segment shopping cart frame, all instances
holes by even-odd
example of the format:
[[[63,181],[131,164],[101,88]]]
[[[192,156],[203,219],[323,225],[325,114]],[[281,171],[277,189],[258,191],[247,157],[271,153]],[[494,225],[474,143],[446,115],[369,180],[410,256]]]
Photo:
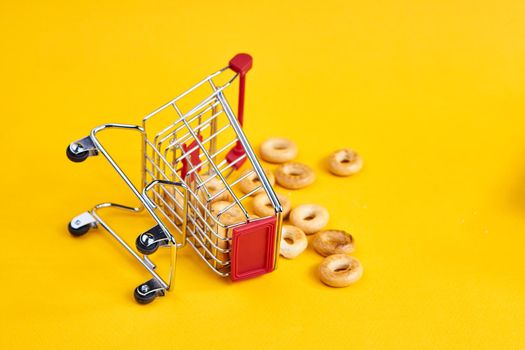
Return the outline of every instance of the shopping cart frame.
[[[196,229],[191,235],[191,239],[187,241],[188,216],[191,220],[190,207],[199,215],[194,203],[190,202],[191,197],[199,199],[188,185],[187,178],[176,181],[156,178],[148,182],[147,152],[149,140],[147,133],[147,121],[168,106],[174,107],[193,138],[209,161],[208,168],[213,168],[216,174],[224,183],[233,196],[234,201],[231,206],[238,205],[244,212],[247,218],[246,224],[259,221],[249,217],[241,202],[248,194],[239,200],[230,187],[222,172],[214,163],[197,135],[185,119],[193,110],[184,114],[177,108],[177,101],[189,94],[204,84],[209,83],[213,89],[213,95],[221,104],[222,108],[238,138],[235,145],[226,156],[226,163],[233,168],[238,168],[248,159],[253,166],[253,172],[257,175],[275,210],[275,221],[266,226],[275,229],[273,264],[269,270],[276,268],[279,248],[282,219],[282,207],[243,131],[245,77],[246,73],[251,67],[251,57],[240,53],[230,61],[230,65],[212,74],[195,85],[191,88],[143,118],[142,126],[127,124],[105,124],[93,129],[89,136],[70,144],[66,152],[70,161],[81,162],[91,156],[102,155],[117,172],[140,202],[140,206],[129,206],[110,202],[98,204],[90,210],[75,217],[69,224],[69,231],[76,236],[85,234],[90,228],[103,227],[152,275],[151,279],[135,288],[134,297],[140,303],[148,303],[158,296],[162,296],[171,288],[174,277],[178,249],[184,247],[188,242],[213,271],[223,277],[229,276],[231,272],[225,272],[215,267],[218,260],[213,256],[216,261],[212,263],[208,261],[211,253],[206,247],[210,242],[200,241]],[[132,130],[140,133],[142,138],[142,190],[138,189],[106,149],[97,136],[101,132],[110,129]],[[116,208],[134,213],[141,212],[145,209],[157,224],[139,236],[136,242],[137,249],[144,254],[142,258],[99,214],[99,209]],[[183,193],[182,216],[179,240],[175,238],[157,212],[162,204],[157,200],[159,187],[176,189]],[[170,249],[170,266],[168,278],[162,278],[155,270],[155,265],[148,255],[156,251],[158,247],[166,247]],[[224,90],[238,77],[240,76],[238,117],[235,116],[224,95]],[[214,86],[213,78],[230,68],[236,73],[231,79],[221,86]],[[227,230],[236,230],[238,225],[224,225],[215,217],[216,227],[222,226]],[[194,172],[192,176],[199,177],[197,167],[190,162],[189,172]],[[215,245],[207,238],[215,248],[226,254],[230,253],[229,248],[223,249]],[[149,197],[150,192],[154,193],[157,197]],[[198,110],[204,101],[193,109]],[[182,157],[190,158],[191,152]],[[264,226],[265,222],[261,218],[260,223]],[[197,226],[193,217],[193,227]],[[229,260],[224,266],[229,267]],[[206,250],[201,254],[200,249]]]

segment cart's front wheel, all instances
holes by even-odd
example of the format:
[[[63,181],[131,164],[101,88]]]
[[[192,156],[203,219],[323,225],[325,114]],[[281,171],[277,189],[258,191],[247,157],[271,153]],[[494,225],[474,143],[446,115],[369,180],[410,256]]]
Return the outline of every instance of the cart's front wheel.
[[[89,224],[84,225],[77,228],[74,228],[69,222],[68,227],[68,229],[71,235],[78,237],[83,235],[88,232],[91,227],[91,225]]]
[[[89,151],[82,151],[78,153],[75,153],[71,150],[71,146],[68,146],[66,150],[66,154],[69,160],[73,161],[74,162],[82,162],[88,158],[89,156]]]
[[[153,291],[150,291],[150,286],[146,283],[135,288],[134,293],[134,297],[136,301],[140,304],[148,304],[152,302],[157,296],[157,292]]]
[[[144,233],[140,235],[139,235],[136,240],[136,244],[137,250],[143,254],[148,255],[152,254],[157,251],[157,250],[159,246],[159,241],[155,242],[154,240],[155,238],[152,234],[148,233]]]

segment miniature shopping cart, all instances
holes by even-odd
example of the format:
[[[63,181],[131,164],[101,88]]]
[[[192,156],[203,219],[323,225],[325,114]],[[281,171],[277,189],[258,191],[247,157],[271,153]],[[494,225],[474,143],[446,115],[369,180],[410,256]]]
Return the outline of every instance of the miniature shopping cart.
[[[89,136],[70,144],[67,149],[67,157],[74,162],[82,162],[90,156],[102,154],[117,172],[140,202],[140,206],[130,206],[113,203],[102,203],[72,219],[68,227],[71,234],[77,236],[83,235],[91,228],[101,226],[107,231],[152,275],[151,279],[135,288],[134,295],[137,302],[145,304],[150,302],[170,289],[175,271],[177,250],[189,244],[209,268],[217,274],[235,281],[253,277],[273,271],[276,266],[279,248],[282,209],[275,193],[242,130],[246,74],[252,65],[252,58],[246,54],[239,54],[231,59],[228,66],[210,75],[182,94],[143,118],[141,126],[124,124],[106,124],[93,129]],[[142,135],[142,178],[140,186],[135,186],[96,136],[101,132],[110,129],[122,129],[136,131]],[[133,212],[141,212],[144,208],[156,224],[139,235],[135,241],[136,251],[99,216],[100,209],[109,207],[117,208]],[[261,218],[249,214],[246,204],[255,193],[265,193],[276,214]],[[151,257],[161,246],[170,249],[169,277],[161,278]],[[238,113],[236,117],[227,99],[227,92],[237,78],[239,82]],[[244,179],[256,175],[260,184],[248,193],[240,193],[239,183]]]

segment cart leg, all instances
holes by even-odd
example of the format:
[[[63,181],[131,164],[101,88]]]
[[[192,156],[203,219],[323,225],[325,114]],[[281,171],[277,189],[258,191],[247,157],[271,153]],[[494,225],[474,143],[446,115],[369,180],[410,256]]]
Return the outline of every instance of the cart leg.
[[[172,248],[172,254],[170,266],[170,275],[167,282],[162,279],[155,271],[156,266],[146,255],[140,256],[98,215],[97,210],[110,207],[117,208],[133,212],[140,212],[141,208],[131,207],[114,203],[101,203],[94,207],[91,211],[82,213],[71,220],[69,227],[71,234],[78,236],[83,234],[93,227],[102,227],[114,237],[137,261],[143,265],[153,278],[135,288],[134,296],[138,303],[145,304],[149,303],[159,296],[164,296],[166,292],[170,287],[173,278],[176,259],[176,246],[171,243],[164,233],[160,225],[155,226],[139,236],[139,240],[143,235],[151,235],[155,247],[166,246]],[[149,236],[147,236],[145,240],[147,247],[148,240]]]
[[[141,304],[147,304],[153,301],[158,296],[164,296],[166,289],[160,284],[156,278],[154,278],[137,287],[134,292],[134,296],[136,301]],[[68,226],[69,231],[72,235],[77,237],[83,235],[89,231],[89,229],[97,227],[97,221],[93,215],[89,212],[85,212],[72,219]],[[156,266],[144,255],[144,264],[147,264],[152,271]]]

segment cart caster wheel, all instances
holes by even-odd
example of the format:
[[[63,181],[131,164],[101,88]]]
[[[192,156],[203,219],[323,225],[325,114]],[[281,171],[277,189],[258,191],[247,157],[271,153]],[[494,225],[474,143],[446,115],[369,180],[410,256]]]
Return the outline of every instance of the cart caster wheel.
[[[157,251],[157,250],[159,246],[159,242],[154,242],[154,236],[148,233],[144,233],[144,234],[139,235],[136,240],[136,246],[138,251],[143,254],[148,255],[152,254]]]
[[[76,228],[72,227],[71,223],[68,224],[68,229],[71,235],[78,237],[83,235],[88,232],[91,227],[89,224],[81,226],[78,228]]]
[[[66,150],[66,154],[69,160],[73,162],[82,162],[86,160],[89,156],[89,151],[83,151],[79,153],[74,153],[71,149],[69,145]]]
[[[134,293],[134,297],[138,304],[148,304],[152,302],[157,296],[157,292],[153,292],[147,293],[150,287],[146,284],[143,284],[135,288]],[[143,294],[146,293],[148,294]]]

